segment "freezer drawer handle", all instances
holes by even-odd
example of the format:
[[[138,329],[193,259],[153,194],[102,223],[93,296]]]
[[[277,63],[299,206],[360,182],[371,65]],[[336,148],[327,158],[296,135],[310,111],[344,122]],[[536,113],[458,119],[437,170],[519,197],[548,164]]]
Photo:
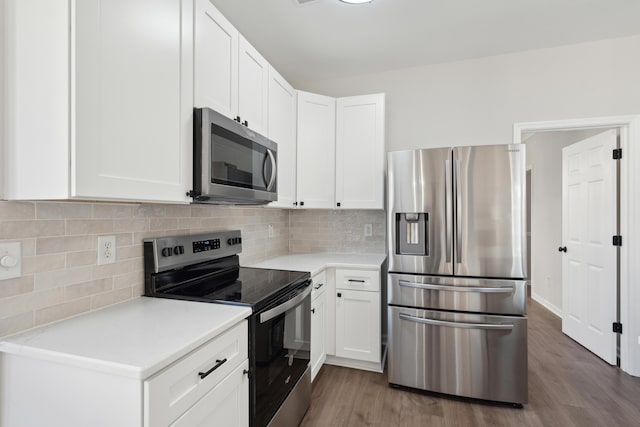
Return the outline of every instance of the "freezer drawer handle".
[[[472,323],[467,323],[453,322],[431,319],[422,318],[401,313],[399,315],[400,319],[420,323],[431,325],[467,329],[474,329],[497,330],[512,330],[514,326],[513,324],[494,324]]]
[[[426,284],[411,282],[400,280],[398,285],[405,287],[433,290],[437,290],[459,292],[467,292],[490,293],[513,293],[514,288],[510,286],[506,287],[462,287],[442,285],[430,284]]]

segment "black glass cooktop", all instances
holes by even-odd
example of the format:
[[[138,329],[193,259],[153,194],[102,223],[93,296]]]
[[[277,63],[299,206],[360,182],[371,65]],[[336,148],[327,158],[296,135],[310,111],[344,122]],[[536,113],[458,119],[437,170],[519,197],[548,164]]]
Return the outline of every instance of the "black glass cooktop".
[[[186,269],[157,275],[154,279],[155,289],[154,296],[160,296],[208,302],[226,303],[251,306],[255,312],[281,296],[303,284],[310,277],[308,272],[304,272],[240,267],[217,262],[217,263],[197,265]]]

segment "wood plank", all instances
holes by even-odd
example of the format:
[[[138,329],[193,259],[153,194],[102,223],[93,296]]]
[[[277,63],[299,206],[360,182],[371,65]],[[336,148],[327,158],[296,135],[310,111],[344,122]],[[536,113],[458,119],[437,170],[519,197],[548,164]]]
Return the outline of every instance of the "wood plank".
[[[323,366],[313,385],[311,407],[301,423],[301,427],[414,426],[476,426],[480,427],[509,426],[563,427],[606,426],[640,426],[640,378],[630,376],[604,362],[561,332],[561,319],[530,299],[528,303],[529,329],[529,402],[522,410],[509,406],[388,386],[386,375],[327,365]]]

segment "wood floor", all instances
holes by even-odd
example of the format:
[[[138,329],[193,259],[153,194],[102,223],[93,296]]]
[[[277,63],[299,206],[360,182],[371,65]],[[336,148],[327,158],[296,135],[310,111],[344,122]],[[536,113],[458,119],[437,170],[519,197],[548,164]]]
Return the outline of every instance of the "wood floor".
[[[521,409],[506,406],[481,403],[461,398],[446,398],[439,395],[392,388],[387,385],[386,375],[326,365],[322,369],[313,383],[311,407],[302,422],[301,427],[324,426],[530,426],[586,427],[597,426],[640,426],[640,378],[632,377],[607,364],[561,333],[561,320],[531,299],[528,306],[529,369],[529,403]]]

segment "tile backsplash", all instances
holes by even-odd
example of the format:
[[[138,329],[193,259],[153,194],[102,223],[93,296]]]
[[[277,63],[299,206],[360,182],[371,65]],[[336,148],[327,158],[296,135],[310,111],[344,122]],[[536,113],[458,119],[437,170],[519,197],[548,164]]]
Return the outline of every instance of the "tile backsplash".
[[[292,210],[290,216],[290,253],[332,252],[343,253],[385,253],[385,211],[357,210]],[[364,230],[365,224],[372,224],[372,236],[364,236]]]
[[[120,302],[141,295],[144,287],[142,239],[148,237],[197,233],[218,230],[241,229],[243,238],[243,251],[239,256],[243,265],[290,253],[328,252],[355,253],[385,253],[385,217],[382,211],[287,210],[258,207],[237,207],[202,205],[171,205],[75,202],[18,202],[0,201],[0,242],[22,242],[22,277],[0,281],[0,337]],[[117,263],[97,266],[97,243],[99,235],[115,235],[117,251]],[[372,224],[372,236],[364,237],[364,224]],[[274,236],[269,238],[268,225],[273,225]]]
[[[243,251],[240,257],[241,263],[246,264],[289,253],[289,214],[287,210],[256,207],[235,207],[195,205],[153,205],[59,202],[12,202],[0,201],[0,242],[22,242],[23,275],[18,278],[0,281],[0,336],[6,335],[109,305],[141,295],[144,287],[142,239],[146,237],[197,233],[215,230],[242,229]],[[116,235],[117,263],[97,266],[97,243],[99,235]],[[268,224],[274,226],[274,237],[268,238]]]

